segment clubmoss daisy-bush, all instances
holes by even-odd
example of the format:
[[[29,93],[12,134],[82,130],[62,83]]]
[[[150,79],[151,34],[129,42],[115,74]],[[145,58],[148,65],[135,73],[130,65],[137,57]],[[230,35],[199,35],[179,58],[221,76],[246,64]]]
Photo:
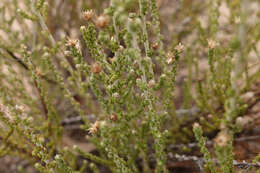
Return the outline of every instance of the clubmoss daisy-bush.
[[[26,165],[17,165],[17,170],[26,172],[28,167],[36,171],[46,173],[59,172],[64,173],[97,172],[148,173],[152,172],[163,173],[179,171],[172,165],[183,159],[194,161],[200,171],[229,173],[235,172],[237,167],[245,165],[251,169],[259,168],[258,156],[251,162],[237,162],[234,152],[236,135],[240,134],[249,126],[258,126],[242,120],[247,119],[260,120],[257,116],[253,117],[247,116],[257,99],[251,102],[253,96],[245,98],[259,79],[259,66],[251,63],[258,61],[259,21],[249,22],[251,14],[258,20],[259,10],[246,7],[260,6],[259,2],[210,0],[204,3],[185,0],[178,2],[167,2],[152,0],[141,0],[81,1],[22,0],[3,0],[0,4],[0,132],[1,145],[0,149],[1,157],[15,156],[26,161]],[[163,3],[173,3],[176,7],[166,19],[161,8]],[[188,143],[196,140],[202,155],[198,155]]]

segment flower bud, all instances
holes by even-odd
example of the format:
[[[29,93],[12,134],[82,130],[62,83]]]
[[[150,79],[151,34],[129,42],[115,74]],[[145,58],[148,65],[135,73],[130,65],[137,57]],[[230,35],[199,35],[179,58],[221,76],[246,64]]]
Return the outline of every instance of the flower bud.
[[[120,97],[119,93],[115,92],[117,93],[113,93],[112,96],[114,98],[119,98]]]
[[[81,66],[81,64],[76,64],[75,66],[78,70]]]
[[[199,128],[200,127],[199,123],[195,122],[193,125],[193,128]]]
[[[152,43],[152,48],[156,50],[160,47],[159,46],[157,42],[153,42],[155,43]]]
[[[43,75],[41,70],[37,68],[36,71],[36,75],[40,77]]]
[[[95,22],[96,26],[102,29],[104,29],[108,24],[108,20],[107,16],[103,15],[100,15],[96,20]]]
[[[111,114],[109,118],[111,121],[117,121],[118,118],[117,117],[115,114]]]

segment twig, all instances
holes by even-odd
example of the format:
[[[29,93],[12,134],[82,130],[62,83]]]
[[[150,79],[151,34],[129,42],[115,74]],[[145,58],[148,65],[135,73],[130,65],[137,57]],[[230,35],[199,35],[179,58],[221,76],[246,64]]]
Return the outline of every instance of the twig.
[[[189,109],[180,109],[176,110],[176,115],[180,118],[186,116],[190,118],[192,118],[200,112],[198,108],[197,107],[193,107]],[[65,118],[61,123],[62,126],[68,126],[73,125],[74,127],[77,123],[79,125],[83,123],[83,121],[81,117],[79,116],[72,116],[74,117]],[[90,121],[95,122],[97,116],[93,115],[95,114],[92,114],[84,116]]]
[[[172,155],[171,154],[171,159],[177,159],[179,161],[193,161],[197,163],[199,163],[199,167],[201,167],[200,164],[203,164],[205,162],[204,158],[195,156],[191,156],[175,154],[174,156]],[[260,164],[259,162],[253,163],[249,163],[245,161],[241,162],[236,161],[238,160],[233,160],[233,165],[236,167],[243,169],[247,169],[252,167],[256,168],[260,168]],[[217,159],[214,159],[214,162],[218,164],[218,163]]]
[[[13,52],[6,48],[3,49],[9,54],[12,59],[13,59],[19,64],[26,70],[29,70],[28,66],[20,59],[22,58],[17,57]],[[46,75],[42,75],[41,78],[42,78],[48,82],[54,84],[56,84],[56,82],[51,79],[49,79]]]
[[[235,160],[233,160],[233,165],[242,169],[247,169],[251,167],[260,168],[260,163],[259,162],[253,163],[249,163],[245,161],[241,162],[239,162]]]
[[[74,126],[77,125],[83,124],[84,121],[83,121],[81,116],[75,116],[73,117],[65,118],[61,123],[61,125],[66,127],[69,126],[73,126],[73,129],[77,127]],[[96,120],[96,116],[93,114],[89,114],[91,115],[86,115],[85,118],[92,122],[95,122]],[[79,129],[79,126],[78,127]]]
[[[43,117],[46,121],[48,117],[48,110],[43,97],[41,93],[41,90],[38,85],[36,80],[32,81],[34,82],[36,89],[40,98],[41,106],[42,104]]]
[[[171,145],[168,147],[166,147],[170,150],[172,150],[184,148],[193,148],[198,146],[197,143],[190,143],[188,144],[183,144]],[[254,135],[256,136],[252,136],[237,138],[233,140],[236,142],[241,142],[251,140],[260,139],[260,135]],[[213,141],[207,141],[206,146],[208,146],[213,145]]]
[[[16,56],[15,56],[13,52],[7,49],[4,50],[16,61],[21,65],[27,70],[29,70],[29,69],[25,63],[19,58]]]

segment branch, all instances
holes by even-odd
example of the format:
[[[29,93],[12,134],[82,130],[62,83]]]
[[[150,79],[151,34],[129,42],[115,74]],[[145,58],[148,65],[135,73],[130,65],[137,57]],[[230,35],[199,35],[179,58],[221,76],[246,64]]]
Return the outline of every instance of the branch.
[[[28,66],[20,59],[22,58],[17,57],[13,52],[6,48],[3,49],[10,55],[10,57],[23,67],[25,70],[29,70]],[[54,84],[56,84],[56,82],[51,79],[50,79],[45,75],[43,75],[40,77],[44,79],[48,82]]]
[[[198,163],[198,162],[203,164],[205,162],[204,158],[199,157],[195,156],[180,155],[176,154],[173,156],[171,156],[171,159],[177,159],[179,161],[193,161],[197,163]],[[253,163],[249,163],[245,161],[241,162],[236,161],[238,160],[233,160],[233,165],[236,167],[243,169],[251,168],[252,167],[256,168],[260,168],[260,164],[259,162]],[[214,162],[218,164],[218,163],[217,159],[214,159]]]
[[[198,147],[198,144],[196,143],[190,143],[186,144],[183,144],[171,145],[168,147],[166,147],[170,150],[174,150],[184,148],[193,148]],[[237,138],[234,139],[235,142],[241,142],[251,140],[260,139],[260,135],[257,135],[253,136],[249,136],[245,137]],[[213,141],[207,141],[206,146],[210,146],[213,145]]]

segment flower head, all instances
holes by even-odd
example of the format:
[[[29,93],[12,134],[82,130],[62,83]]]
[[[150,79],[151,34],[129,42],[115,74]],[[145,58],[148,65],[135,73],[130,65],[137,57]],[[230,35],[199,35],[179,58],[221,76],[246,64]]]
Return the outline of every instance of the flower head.
[[[82,15],[84,19],[88,21],[91,20],[94,15],[94,11],[92,9],[90,10],[84,11]]]
[[[36,68],[36,75],[40,77],[44,75],[43,74],[42,71],[38,68]]]
[[[116,114],[111,114],[109,118],[111,121],[117,121],[117,119],[118,119]]]
[[[120,96],[118,92],[116,92],[112,94],[112,97],[117,99],[121,97]]]
[[[91,67],[91,72],[92,72],[96,74],[100,73],[102,69],[102,68],[101,64],[97,63],[94,63]]]
[[[230,135],[225,131],[221,131],[214,140],[217,146],[223,147],[227,145],[230,140]]]
[[[152,48],[156,50],[157,49],[159,48],[159,44],[157,42],[153,42],[155,43],[152,43]]]
[[[98,121],[95,122],[95,123],[91,125],[91,126],[88,130],[90,134],[96,134],[99,128],[99,126],[100,122]]]
[[[151,88],[153,88],[156,84],[155,80],[150,80],[148,83],[148,87]]]
[[[175,50],[179,53],[183,52],[184,49],[184,45],[181,43],[179,43],[175,48]]]
[[[241,18],[239,17],[235,17],[235,23],[238,24],[241,22]]]
[[[79,41],[78,39],[74,39],[68,38],[67,41],[66,46],[73,47],[78,46],[76,45],[80,42]]]
[[[167,58],[166,63],[168,64],[172,64],[173,63],[175,58],[173,53],[171,52],[170,51],[167,55]]]
[[[208,41],[207,39],[208,45],[210,49],[214,49],[215,48],[217,44],[215,40],[208,39]]]

